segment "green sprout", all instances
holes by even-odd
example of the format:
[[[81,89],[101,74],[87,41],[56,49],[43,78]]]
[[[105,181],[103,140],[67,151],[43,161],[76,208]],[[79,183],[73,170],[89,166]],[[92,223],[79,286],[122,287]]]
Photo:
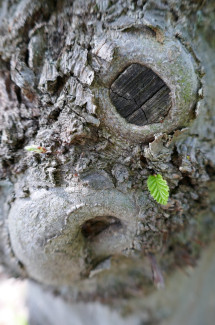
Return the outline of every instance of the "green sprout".
[[[31,146],[26,146],[24,149],[27,151],[38,153],[46,153],[47,151],[45,148],[37,145],[29,145]]]
[[[151,195],[154,199],[154,200],[163,205],[166,205],[169,197],[169,187],[166,181],[166,180],[163,179],[162,175],[158,174],[156,175],[150,175],[147,180],[147,183],[148,189]]]

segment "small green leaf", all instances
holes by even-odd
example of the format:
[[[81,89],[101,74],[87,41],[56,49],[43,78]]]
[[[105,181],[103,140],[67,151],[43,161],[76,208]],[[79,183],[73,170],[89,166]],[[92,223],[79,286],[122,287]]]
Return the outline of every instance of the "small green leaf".
[[[37,153],[46,153],[47,150],[43,147],[36,145],[32,145],[30,146],[26,146],[24,149],[27,151],[31,151]]]
[[[148,189],[152,197],[159,203],[163,205],[166,205],[169,197],[169,187],[166,181],[166,180],[163,179],[162,175],[158,174],[156,175],[150,175],[147,180],[147,183]]]

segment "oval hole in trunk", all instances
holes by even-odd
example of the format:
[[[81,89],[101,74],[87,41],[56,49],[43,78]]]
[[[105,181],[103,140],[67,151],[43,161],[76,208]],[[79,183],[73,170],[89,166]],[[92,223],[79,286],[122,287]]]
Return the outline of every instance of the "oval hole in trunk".
[[[88,220],[82,225],[82,229],[81,230],[84,237],[88,239],[89,238],[91,239],[99,234],[105,230],[110,227],[116,228],[120,228],[122,226],[121,222],[118,218],[111,216],[98,216],[96,217]]]

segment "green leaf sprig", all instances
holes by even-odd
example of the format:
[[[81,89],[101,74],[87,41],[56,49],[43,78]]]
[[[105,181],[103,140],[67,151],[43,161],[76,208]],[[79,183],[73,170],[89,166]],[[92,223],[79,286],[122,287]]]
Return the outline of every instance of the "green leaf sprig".
[[[46,148],[36,145],[29,145],[31,146],[26,146],[24,149],[27,151],[38,153],[45,153],[47,152]]]
[[[169,187],[166,181],[166,180],[163,179],[162,175],[158,174],[156,175],[150,175],[147,180],[147,183],[148,189],[151,195],[154,199],[154,200],[163,205],[166,205],[169,197]]]

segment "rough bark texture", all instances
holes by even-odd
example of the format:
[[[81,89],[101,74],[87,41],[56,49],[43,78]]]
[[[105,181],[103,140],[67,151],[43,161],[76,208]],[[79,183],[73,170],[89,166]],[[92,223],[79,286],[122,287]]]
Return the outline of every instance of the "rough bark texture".
[[[215,44],[213,35],[215,15],[215,5],[213,1],[175,0],[162,1],[124,0],[30,1],[26,0],[10,1],[2,0],[0,4],[0,134],[0,189],[1,193],[0,222],[0,246],[1,262],[10,273],[16,276],[29,278],[71,303],[90,302],[101,309],[112,308],[112,313],[116,313],[115,324],[121,324],[118,319],[127,324],[156,324],[163,321],[175,308],[170,302],[159,309],[147,302],[153,294],[159,296],[154,286],[163,286],[163,279],[173,278],[176,268],[194,267],[203,247],[214,238],[214,221],[215,121],[214,117],[215,103]],[[146,184],[147,176],[159,173],[169,182],[170,198],[166,206],[159,205],[150,197]],[[132,77],[129,82],[119,78],[131,67],[140,65],[152,73],[143,78],[143,89],[137,78]],[[135,101],[134,110],[144,112],[146,119],[143,124],[133,111],[128,120],[119,110],[123,108],[133,110],[128,101]],[[27,153],[23,147],[36,144],[45,148],[46,154]],[[157,79],[168,93],[159,92],[164,88],[155,87]],[[113,93],[118,96],[119,108],[113,98]],[[32,324],[41,324],[37,320],[33,319]]]

